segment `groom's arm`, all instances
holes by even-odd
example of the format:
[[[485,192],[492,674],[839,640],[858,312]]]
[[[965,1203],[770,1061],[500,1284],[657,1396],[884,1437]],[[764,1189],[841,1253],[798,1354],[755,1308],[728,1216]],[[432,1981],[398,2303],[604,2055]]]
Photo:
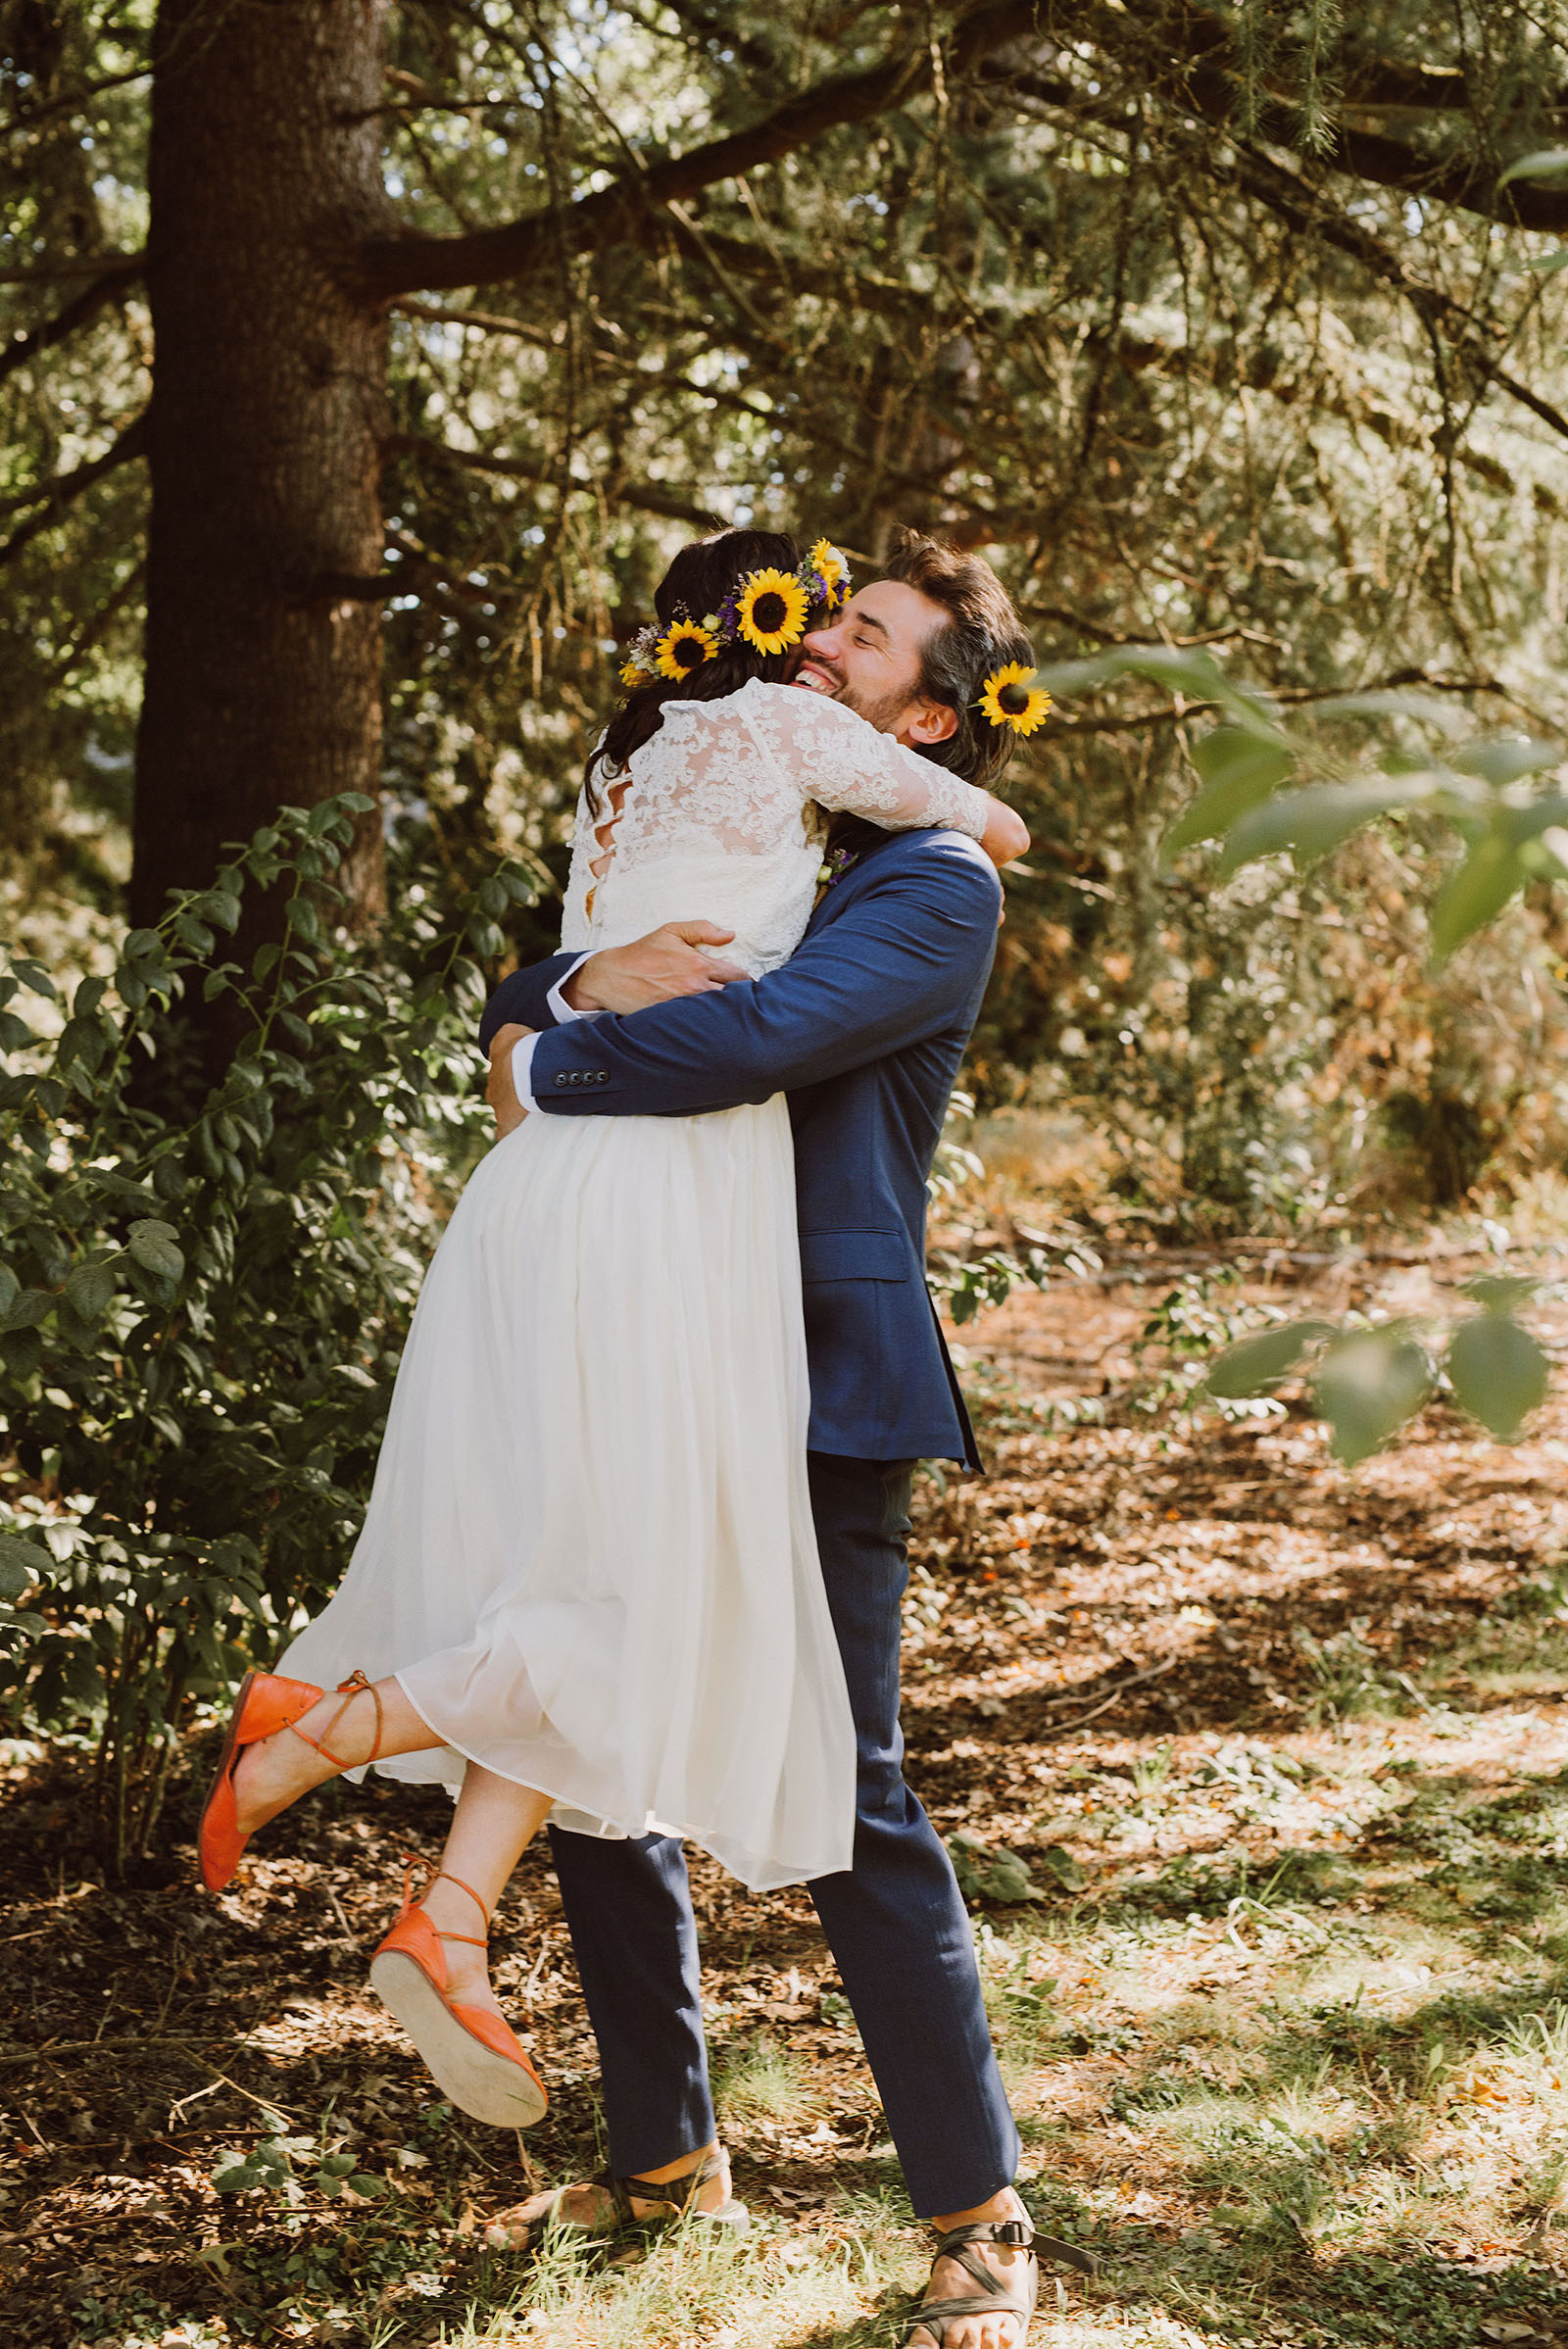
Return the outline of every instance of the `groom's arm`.
[[[670,922],[632,949],[558,954],[517,971],[502,982],[487,1003],[479,1028],[479,1048],[487,1052],[498,1029],[512,1022],[540,1032],[607,1005],[574,998],[569,984],[583,962],[614,966],[614,999],[625,1011],[709,991],[747,975],[718,952],[735,934],[705,920]]]
[[[560,1015],[556,991],[565,983],[584,958],[581,954],[555,954],[517,970],[502,981],[487,1003],[479,1027],[479,1049],[487,1052],[496,1030],[504,1024],[514,1023],[539,1031],[556,1026]]]
[[[914,866],[900,865],[811,935],[779,971],[624,1016],[576,1021],[540,1035],[532,1048],[530,1091],[537,1108],[554,1113],[683,1115],[721,1109],[836,1076],[944,1031],[983,978],[995,949],[1000,887],[993,867],[956,835],[943,835]]]

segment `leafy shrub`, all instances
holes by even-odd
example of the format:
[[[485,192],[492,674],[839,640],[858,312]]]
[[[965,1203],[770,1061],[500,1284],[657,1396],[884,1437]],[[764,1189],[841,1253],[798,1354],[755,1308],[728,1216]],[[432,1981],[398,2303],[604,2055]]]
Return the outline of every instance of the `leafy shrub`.
[[[126,936],[112,976],[83,979],[52,1043],[41,1033],[54,985],[40,965],[0,952],[0,1044],[15,1071],[0,1081],[0,1702],[23,1729],[95,1742],[99,1833],[116,1866],[146,1848],[184,1716],[228,1686],[248,1653],[266,1658],[341,1577],[363,1508],[412,1305],[455,1183],[481,1150],[486,1121],[469,1042],[484,984],[475,957],[500,951],[496,916],[535,893],[520,866],[505,864],[445,928],[420,888],[372,941],[332,934],[333,880],[365,800],[348,794],[310,810],[287,809],[231,856],[209,891],[175,895],[162,923]],[[199,1001],[218,1005],[241,1039],[229,1068],[191,1114],[147,1105],[146,1067],[178,1054],[179,1020]],[[248,970],[220,956],[248,888],[278,893],[282,938],[258,949]]]

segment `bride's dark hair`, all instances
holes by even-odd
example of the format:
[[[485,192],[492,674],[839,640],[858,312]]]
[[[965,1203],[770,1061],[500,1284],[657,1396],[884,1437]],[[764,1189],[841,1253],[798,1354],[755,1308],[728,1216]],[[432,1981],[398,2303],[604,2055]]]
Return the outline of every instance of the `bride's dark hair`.
[[[590,806],[598,809],[598,776],[624,770],[632,754],[661,728],[664,705],[672,701],[707,701],[726,697],[752,678],[780,682],[787,680],[795,652],[765,655],[739,639],[677,679],[661,678],[630,689],[611,719],[603,739],[588,759],[584,774]],[[662,629],[684,616],[700,621],[715,612],[747,573],[769,566],[793,573],[801,561],[797,540],[785,534],[733,528],[686,546],[675,556],[654,595],[655,612]]]

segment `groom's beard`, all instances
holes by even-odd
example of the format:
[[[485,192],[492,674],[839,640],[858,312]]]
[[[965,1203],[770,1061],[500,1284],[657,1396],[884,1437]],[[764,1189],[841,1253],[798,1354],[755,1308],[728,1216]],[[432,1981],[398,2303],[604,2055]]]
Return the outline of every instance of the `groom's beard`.
[[[895,734],[908,705],[906,694],[896,692],[879,697],[869,696],[851,687],[835,664],[812,652],[805,656],[817,670],[834,679],[833,690],[827,698],[835,698],[880,731]],[[804,687],[808,691],[821,691],[819,687]]]

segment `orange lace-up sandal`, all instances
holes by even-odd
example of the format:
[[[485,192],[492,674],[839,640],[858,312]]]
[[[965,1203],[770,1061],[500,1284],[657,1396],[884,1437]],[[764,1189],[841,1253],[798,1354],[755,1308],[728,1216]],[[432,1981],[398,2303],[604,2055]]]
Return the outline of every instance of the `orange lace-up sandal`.
[[[202,1877],[209,1890],[220,1891],[231,1882],[249,1838],[238,1830],[234,1776],[242,1750],[283,1730],[290,1730],[341,1771],[362,1766],[359,1762],[344,1761],[328,1750],[327,1742],[349,1705],[362,1693],[369,1692],[376,1712],[375,1737],[365,1766],[379,1756],[383,1726],[382,1707],[377,1691],[362,1671],[355,1671],[335,1691],[344,1697],[318,1740],[296,1726],[326,1691],[313,1685],[262,1672],[248,1672],[241,1686],[199,1825],[198,1841]]]
[[[404,1907],[374,1954],[370,1966],[370,1986],[408,2033],[447,2099],[470,2117],[497,2127],[526,2129],[541,2121],[548,2107],[547,2093],[520,2042],[501,2017],[486,2009],[454,2002],[448,1994],[448,1971],[441,1943],[446,1940],[486,1948],[491,1915],[471,1886],[441,1868],[427,1874],[423,1891],[443,1877],[474,1900],[487,1931],[478,1936],[439,1932],[413,1893],[414,1869],[429,1865],[412,1854],[406,1861]]]

